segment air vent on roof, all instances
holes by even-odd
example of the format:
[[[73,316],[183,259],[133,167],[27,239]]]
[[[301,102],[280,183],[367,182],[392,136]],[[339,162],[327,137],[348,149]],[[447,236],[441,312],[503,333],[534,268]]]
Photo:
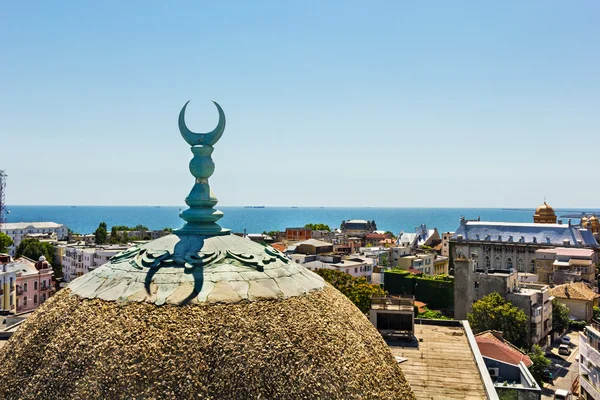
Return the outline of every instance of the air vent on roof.
[[[583,245],[583,241],[581,240],[577,240],[578,245],[581,246]]]
[[[457,234],[457,239],[460,243],[463,239],[463,235],[459,234],[458,236]]]
[[[537,243],[537,239],[534,235],[533,239],[533,243]]]
[[[511,235],[509,235],[508,240],[509,242],[513,242],[513,236]]]
[[[500,235],[498,235],[498,241],[502,241],[502,236]]]
[[[564,239],[563,241],[563,245],[565,246],[569,246],[570,244],[570,240],[568,239]]]
[[[549,236],[546,237],[546,242],[547,244],[551,244],[551,240]]]
[[[485,237],[485,240],[490,240],[490,236],[488,233]]]
[[[519,242],[524,243],[525,241],[525,240],[524,236],[520,236]]]
[[[480,235],[478,234],[476,234],[476,240],[480,240]]]

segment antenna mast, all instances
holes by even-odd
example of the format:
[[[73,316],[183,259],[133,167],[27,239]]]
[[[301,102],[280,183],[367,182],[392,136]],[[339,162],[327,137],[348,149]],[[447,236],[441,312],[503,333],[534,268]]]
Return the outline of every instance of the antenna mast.
[[[6,179],[7,175],[4,170],[0,170],[0,230],[6,221],[6,210],[5,197]]]

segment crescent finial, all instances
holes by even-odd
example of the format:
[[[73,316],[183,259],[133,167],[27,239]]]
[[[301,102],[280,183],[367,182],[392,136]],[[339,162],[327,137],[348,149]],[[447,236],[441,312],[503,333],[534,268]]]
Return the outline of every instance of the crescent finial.
[[[224,131],[226,122],[224,112],[218,103],[213,100],[219,114],[219,121],[217,126],[213,131],[205,133],[196,133],[188,129],[185,122],[185,114],[186,108],[189,103],[189,101],[185,103],[179,114],[179,129],[182,136],[186,142],[192,146],[201,145],[206,145],[213,146],[221,137]]]

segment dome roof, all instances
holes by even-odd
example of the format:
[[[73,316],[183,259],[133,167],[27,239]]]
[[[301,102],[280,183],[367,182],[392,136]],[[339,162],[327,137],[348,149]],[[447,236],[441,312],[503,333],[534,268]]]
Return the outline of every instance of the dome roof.
[[[40,394],[49,398],[95,399],[102,398],[203,398],[224,399],[247,398],[284,399],[311,398],[356,399],[364,398],[381,399],[415,398],[400,368],[379,333],[363,314],[343,295],[312,272],[290,261],[280,251],[232,234],[215,223],[223,215],[212,208],[218,202],[207,185],[214,168],[210,155],[225,126],[223,110],[218,105],[219,125],[210,133],[196,134],[185,127],[183,107],[179,121],[181,134],[192,147],[193,157],[189,167],[196,182],[185,202],[191,207],[180,214],[187,224],[172,234],[129,249],[113,258],[105,265],[77,279],[43,304],[16,332],[0,354],[0,398],[38,399]]]
[[[537,208],[535,213],[536,215],[545,216],[555,216],[555,212],[553,208],[545,202]]]

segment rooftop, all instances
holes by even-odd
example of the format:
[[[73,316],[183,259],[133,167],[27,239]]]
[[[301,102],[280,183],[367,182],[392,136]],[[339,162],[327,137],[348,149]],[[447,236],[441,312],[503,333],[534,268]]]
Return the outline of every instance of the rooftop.
[[[31,227],[35,229],[39,229],[58,228],[65,227],[65,225],[52,222],[17,222],[15,223],[3,223],[2,230],[26,229]]]
[[[574,282],[556,286],[550,289],[550,295],[559,298],[566,299],[583,300],[590,301],[599,297],[600,295],[596,293],[588,286],[583,282]]]
[[[479,241],[512,243],[532,243],[542,245],[564,246],[565,241],[569,241],[569,246],[584,246],[599,247],[598,243],[589,230],[583,229],[576,225],[566,224],[549,224],[527,223],[497,222],[469,221],[461,220],[461,224],[451,239],[458,240],[460,236],[465,241]]]
[[[297,243],[296,246],[304,245],[308,245],[312,246],[319,247],[333,246],[333,244],[331,243],[318,240],[314,239],[308,239],[308,240]]]
[[[513,345],[502,338],[501,332],[491,331],[486,331],[475,335],[476,341],[482,356],[505,362],[509,364],[517,366],[522,360],[527,367],[533,364],[530,358]]]
[[[480,375],[480,372],[471,349],[463,326],[443,326],[415,324],[416,343],[400,342],[389,342],[388,344],[394,356],[406,358],[408,359],[400,365],[417,399],[483,399],[487,398],[485,387]]]
[[[589,249],[574,248],[556,247],[557,248],[545,249],[540,249],[535,252],[547,254],[555,254],[559,256],[582,257],[591,258],[595,252],[593,250]]]

